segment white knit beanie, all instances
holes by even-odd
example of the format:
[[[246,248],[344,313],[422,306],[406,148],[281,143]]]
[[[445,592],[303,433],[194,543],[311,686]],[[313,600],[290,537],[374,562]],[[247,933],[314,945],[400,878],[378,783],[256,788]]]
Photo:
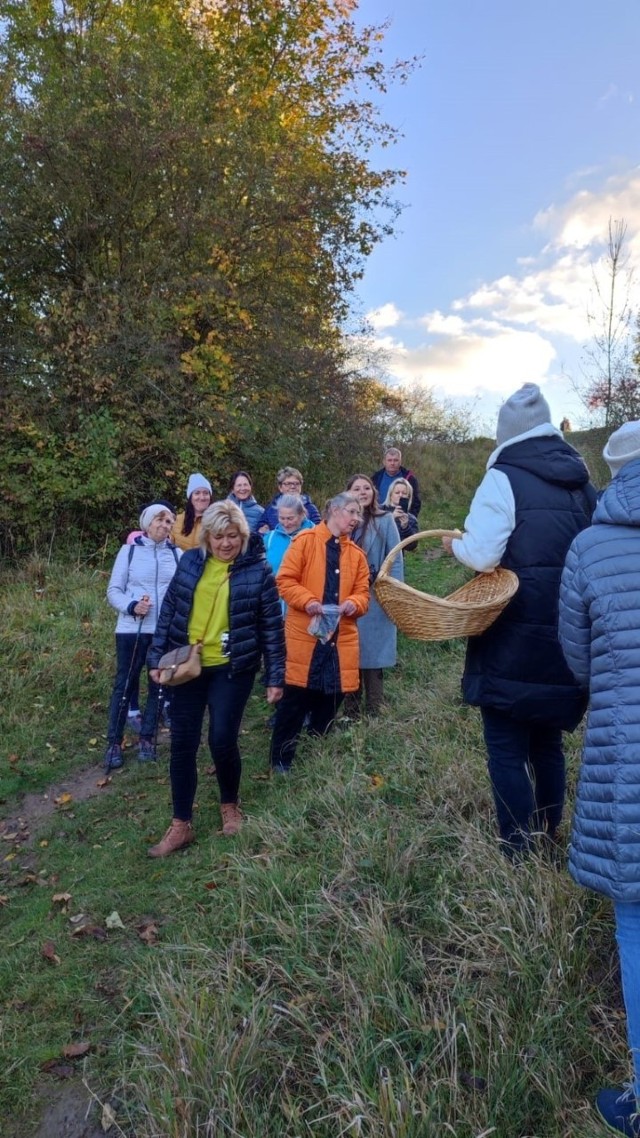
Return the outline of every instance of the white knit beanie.
[[[551,422],[551,414],[549,406],[540,391],[538,385],[531,383],[526,383],[505,402],[499,412],[496,436],[497,444],[501,445],[510,439],[525,433],[537,426]]]
[[[640,421],[636,420],[625,423],[611,435],[603,450],[603,456],[610,469],[612,477],[616,476],[625,464],[635,459],[640,459]]]
[[[188,501],[189,500],[193,492],[198,489],[207,489],[211,495],[212,493],[212,487],[209,481],[200,473],[196,472],[191,474],[188,481],[186,496]]]
[[[155,503],[146,507],[142,512],[139,519],[140,528],[145,534],[149,526],[157,515],[161,513],[172,513],[165,504],[159,503]]]

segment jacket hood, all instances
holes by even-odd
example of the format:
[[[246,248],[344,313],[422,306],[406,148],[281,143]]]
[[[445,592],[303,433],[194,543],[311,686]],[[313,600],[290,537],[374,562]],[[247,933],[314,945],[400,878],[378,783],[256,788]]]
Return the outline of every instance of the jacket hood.
[[[568,444],[559,433],[553,429],[553,434],[537,435],[532,431],[518,441],[505,444],[492,455],[488,465],[513,466],[531,473],[549,483],[571,489],[578,489],[587,485],[589,481],[589,472],[585,462],[575,449]]]
[[[594,524],[609,524],[635,526],[640,526],[640,459],[625,464],[619,473],[605,489],[597,503],[593,519]]]

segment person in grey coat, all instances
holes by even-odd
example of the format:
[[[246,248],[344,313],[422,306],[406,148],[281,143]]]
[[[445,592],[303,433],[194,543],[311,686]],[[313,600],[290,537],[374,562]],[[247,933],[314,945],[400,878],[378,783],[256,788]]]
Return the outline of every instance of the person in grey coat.
[[[396,665],[397,628],[378,603],[371,589],[369,610],[358,622],[359,644],[360,690],[347,698],[346,709],[351,715],[359,713],[363,692],[366,702],[366,710],[369,717],[380,714],[383,696],[383,670]],[[369,567],[371,586],[387,554],[398,544],[399,538],[397,526],[392,514],[386,512],[380,507],[376,489],[371,478],[362,474],[355,474],[348,480],[346,489],[359,499],[363,512],[363,520],[354,531],[352,538],[365,554]],[[402,553],[398,553],[391,568],[391,576],[402,581],[404,577]]]
[[[579,776],[569,860],[570,872],[578,883],[612,898],[630,1045],[633,1062],[633,1080],[630,1090],[604,1089],[597,1094],[596,1105],[601,1117],[615,1133],[640,1137],[640,1031],[640,421],[629,422],[611,435],[603,453],[614,478],[597,503],[592,526],[578,535],[569,548],[561,583],[559,634],[564,655],[576,679],[589,694],[590,701],[582,762]]]

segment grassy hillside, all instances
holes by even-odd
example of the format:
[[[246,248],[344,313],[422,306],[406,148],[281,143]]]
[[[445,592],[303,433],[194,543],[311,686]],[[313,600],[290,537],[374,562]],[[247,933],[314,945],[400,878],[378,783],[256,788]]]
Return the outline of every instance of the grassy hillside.
[[[108,1133],[152,1138],[243,1138],[360,1135],[369,1138],[481,1138],[604,1138],[590,1105],[596,1087],[626,1077],[626,1048],[609,904],[573,886],[563,863],[537,856],[514,870],[497,849],[478,716],[458,699],[464,643],[421,644],[401,638],[400,663],[388,679],[388,714],[374,723],[348,723],[327,740],[304,742],[291,780],[266,779],[268,710],[257,687],[243,729],[245,831],[233,842],[218,835],[217,796],[203,755],[196,817],[197,845],[161,863],[147,860],[146,849],[165,829],[169,815],[166,736],[158,765],[139,767],[133,758],[105,784],[100,767],[112,666],[112,614],[103,598],[109,562],[59,565],[35,560],[5,574],[1,614],[6,636],[0,874],[0,980],[3,996],[0,1114],[2,1134],[94,1138],[114,1118]],[[416,465],[425,490],[424,526],[459,526],[492,446],[488,439],[460,448],[426,450]],[[421,552],[406,559],[411,579],[422,589],[446,593],[460,583],[461,568],[446,560],[427,562]],[[56,1128],[55,1118],[77,1106],[77,1133]],[[570,741],[572,784],[577,766],[579,738]],[[89,1093],[96,1101],[88,1124],[82,1115]]]

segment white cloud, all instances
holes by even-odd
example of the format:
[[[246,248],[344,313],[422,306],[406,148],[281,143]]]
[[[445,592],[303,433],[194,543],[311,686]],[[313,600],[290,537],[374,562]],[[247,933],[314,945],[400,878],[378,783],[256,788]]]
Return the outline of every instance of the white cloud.
[[[394,303],[387,303],[366,314],[368,321],[376,331],[396,326],[402,320],[403,314]]]
[[[640,168],[607,180],[599,192],[580,190],[567,201],[538,212],[532,225],[545,242],[537,255],[518,259],[511,273],[481,283],[468,295],[453,299],[448,312],[437,309],[409,319],[390,301],[368,315],[377,333],[394,330],[378,337],[377,345],[386,355],[389,374],[401,383],[427,383],[437,394],[457,398],[479,397],[495,409],[497,396],[506,396],[522,382],[532,381],[544,386],[557,422],[566,413],[576,418],[580,404],[562,370],[568,355],[573,373],[578,375],[581,350],[594,334],[587,314],[599,310],[594,288],[594,272],[602,284],[604,296],[608,287],[607,244],[610,219],[623,219],[627,227],[625,246],[628,269],[640,268]],[[640,271],[634,281],[621,277],[618,300],[629,300],[633,310],[640,310]]]

